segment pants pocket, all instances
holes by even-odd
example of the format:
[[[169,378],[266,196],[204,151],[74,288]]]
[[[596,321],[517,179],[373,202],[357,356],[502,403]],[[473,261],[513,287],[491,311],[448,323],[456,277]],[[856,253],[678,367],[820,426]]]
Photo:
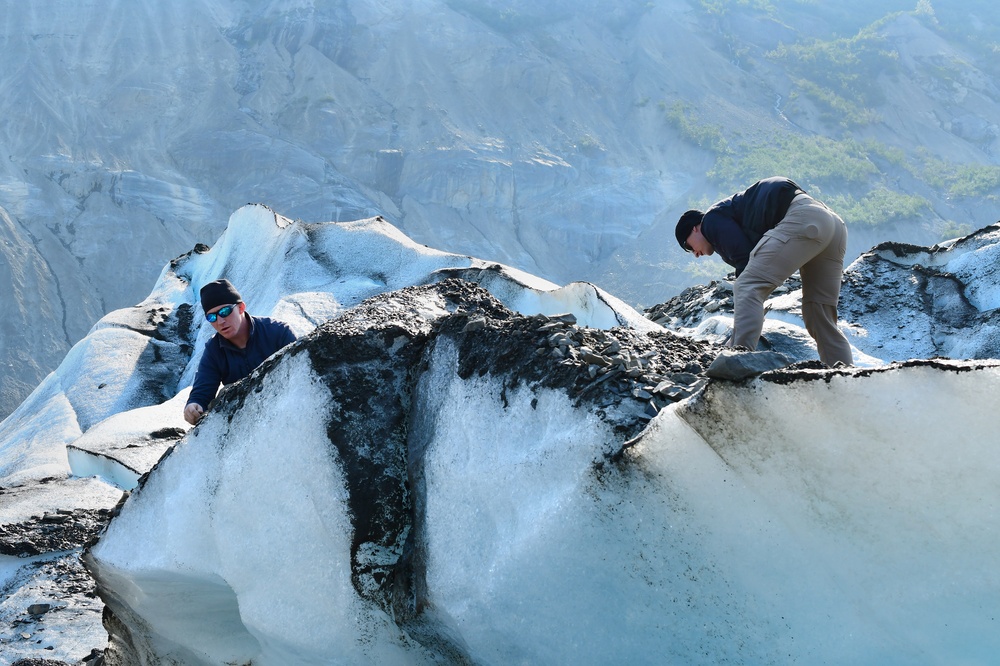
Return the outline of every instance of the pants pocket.
[[[781,248],[789,239],[787,235],[772,229],[765,233],[761,239],[754,247],[749,256],[752,259],[763,252],[765,253],[772,252],[780,252]]]

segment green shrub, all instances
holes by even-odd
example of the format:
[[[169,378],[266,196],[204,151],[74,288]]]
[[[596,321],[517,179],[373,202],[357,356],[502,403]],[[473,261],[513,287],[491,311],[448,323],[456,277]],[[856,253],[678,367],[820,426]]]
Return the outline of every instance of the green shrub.
[[[915,218],[924,210],[930,207],[930,203],[921,196],[909,195],[891,190],[879,185],[859,200],[849,195],[833,195],[823,201],[834,210],[850,225],[876,226],[896,221]]]
[[[826,122],[846,128],[871,124],[879,121],[880,117],[876,112],[866,107],[857,100],[841,96],[831,89],[825,88],[805,79],[798,79],[794,82],[801,92],[812,99],[823,110],[822,119]]]
[[[768,0],[700,0],[701,7],[707,14],[712,15],[724,16],[728,14],[733,7],[743,7],[763,12],[769,16],[773,16],[777,14],[778,10],[775,3]]]
[[[682,137],[698,146],[716,153],[726,153],[729,149],[727,142],[720,127],[700,122],[693,107],[679,101],[672,104],[667,112],[667,121],[681,133]]]
[[[972,226],[973,225],[957,223],[951,220],[947,220],[942,226],[940,231],[941,235],[941,241],[944,241],[958,238],[966,236],[974,230]]]
[[[992,199],[996,199],[1000,188],[1000,166],[984,165],[954,164],[933,157],[923,150],[918,154],[923,163],[910,171],[936,189],[946,191],[950,196],[965,197],[987,196]]]
[[[685,139],[714,153],[716,162],[707,174],[718,186],[722,197],[744,188],[758,179],[778,175],[790,177],[830,205],[850,224],[873,226],[904,220],[915,220],[929,209],[931,204],[925,197],[903,193],[886,186],[887,174],[902,168],[943,196],[1000,198],[1000,166],[955,164],[932,157],[924,150],[918,151],[916,157],[908,156],[904,150],[872,140],[835,139],[789,132],[757,135],[750,139],[742,138],[733,129],[728,136],[722,126],[702,122],[696,109],[691,105],[678,101],[669,106],[661,102],[669,123],[677,129]]]
[[[801,92],[812,99],[841,125],[864,125],[876,122],[879,118],[869,109],[885,99],[878,81],[880,75],[897,71],[899,55],[879,32],[883,24],[899,14],[892,14],[861,30],[854,37],[829,40],[815,39],[804,43],[784,44],[766,54],[768,58],[783,65]]]
[[[853,140],[836,141],[820,136],[806,136],[788,133],[774,136],[753,144],[742,144],[739,149],[720,157],[708,175],[724,186],[743,186],[758,179],[776,175],[784,175],[792,178],[804,186],[811,184],[841,185],[867,182],[878,170],[868,157],[863,147]]]
[[[962,165],[957,167],[955,174],[949,186],[949,191],[952,195],[963,197],[986,196],[993,198],[997,197],[997,191],[1000,186],[1000,167],[995,166],[971,165]]]

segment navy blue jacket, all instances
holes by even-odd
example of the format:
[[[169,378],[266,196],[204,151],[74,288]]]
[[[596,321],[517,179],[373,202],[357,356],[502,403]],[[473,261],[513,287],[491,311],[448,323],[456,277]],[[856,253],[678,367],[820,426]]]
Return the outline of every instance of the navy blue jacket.
[[[701,224],[701,233],[725,262],[735,268],[737,277],[746,268],[751,251],[767,231],[774,228],[784,217],[793,198],[804,191],[793,181],[781,176],[758,181],[745,190],[715,204],[706,211]]]
[[[286,323],[266,317],[256,317],[244,313],[250,325],[250,334],[246,347],[242,350],[217,333],[206,342],[190,394],[188,404],[195,403],[207,408],[218,392],[220,384],[227,385],[246,377],[274,352],[297,339]]]

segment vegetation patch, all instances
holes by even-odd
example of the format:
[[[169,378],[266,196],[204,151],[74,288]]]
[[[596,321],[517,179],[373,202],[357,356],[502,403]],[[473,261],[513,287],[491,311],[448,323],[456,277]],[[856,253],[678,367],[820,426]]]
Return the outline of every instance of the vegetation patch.
[[[881,33],[881,27],[897,15],[891,15],[865,28],[852,37],[827,40],[815,39],[807,42],[781,46],[765,55],[770,59],[782,65],[793,79],[800,93],[810,97],[834,119],[842,125],[863,125],[878,121],[878,116],[871,108],[885,100],[879,82],[880,76],[891,75],[897,71],[899,56]]]
[[[838,140],[816,135],[797,134],[791,131],[760,136],[750,140],[740,137],[728,137],[721,126],[702,122],[694,108],[679,102],[667,106],[667,120],[685,139],[716,154],[715,166],[706,175],[719,186],[720,192],[736,191],[761,178],[784,174],[821,198],[850,224],[873,226],[914,219],[932,207],[926,198],[892,189],[885,182],[883,168],[902,167],[936,189],[946,189],[959,197],[959,192],[983,194],[1000,186],[1000,167],[974,167],[950,164],[928,157],[918,164],[908,161],[903,150],[870,140],[862,142],[850,138]],[[707,202],[700,202],[696,207],[704,208]]]
[[[768,0],[700,0],[699,4],[703,10],[710,15],[720,16],[724,16],[728,14],[735,8],[748,8],[760,11],[772,17],[778,11],[775,3]]]
[[[884,186],[879,185],[859,199],[846,195],[833,195],[826,198],[825,202],[850,224],[872,226],[915,218],[924,210],[930,208],[930,202],[924,198],[891,190]]]
[[[919,154],[923,161],[913,170],[914,174],[936,189],[942,190],[954,197],[987,197],[996,201],[1000,187],[1000,165],[953,164],[936,158],[922,149]]]
[[[718,188],[716,199],[742,189],[759,178],[785,174],[830,205],[850,224],[869,226],[919,221],[937,216],[942,200],[964,207],[977,200],[992,206],[1000,202],[1000,165],[960,163],[939,158],[917,145],[890,145],[870,138],[883,120],[878,110],[885,104],[884,83],[904,73],[894,36],[918,30],[963,42],[962,56],[951,53],[915,56],[919,62],[919,83],[930,95],[952,96],[977,87],[979,72],[988,72],[990,63],[1000,66],[1000,28],[985,18],[995,13],[995,0],[894,0],[880,4],[864,0],[840,0],[835,6],[813,0],[700,0],[696,5],[709,25],[724,39],[737,67],[778,67],[789,87],[779,92],[774,123],[743,123],[739,113],[709,103],[703,107],[677,100],[660,103],[667,123],[685,140],[714,155],[714,164],[706,175]],[[755,22],[777,22],[789,28],[787,32],[775,31],[773,35],[790,34],[807,18],[809,25],[822,25],[825,32],[787,43],[760,47],[742,30]],[[963,235],[969,225],[938,219],[941,232],[949,237]],[[984,129],[981,144],[992,142],[992,134]]]
[[[809,136],[790,133],[776,134],[762,142],[740,144],[737,150],[719,156],[709,176],[722,185],[734,187],[774,174],[794,174],[797,181],[804,185],[849,185],[867,183],[878,171],[861,145],[851,139],[838,141],[815,135]]]

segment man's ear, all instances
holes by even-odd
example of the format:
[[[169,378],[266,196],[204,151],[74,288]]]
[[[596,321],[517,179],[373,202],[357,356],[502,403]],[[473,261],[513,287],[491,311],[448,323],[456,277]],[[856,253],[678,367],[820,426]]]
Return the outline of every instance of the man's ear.
[[[240,301],[238,304],[240,312],[240,316],[244,314],[246,310],[246,306],[244,302]]]

